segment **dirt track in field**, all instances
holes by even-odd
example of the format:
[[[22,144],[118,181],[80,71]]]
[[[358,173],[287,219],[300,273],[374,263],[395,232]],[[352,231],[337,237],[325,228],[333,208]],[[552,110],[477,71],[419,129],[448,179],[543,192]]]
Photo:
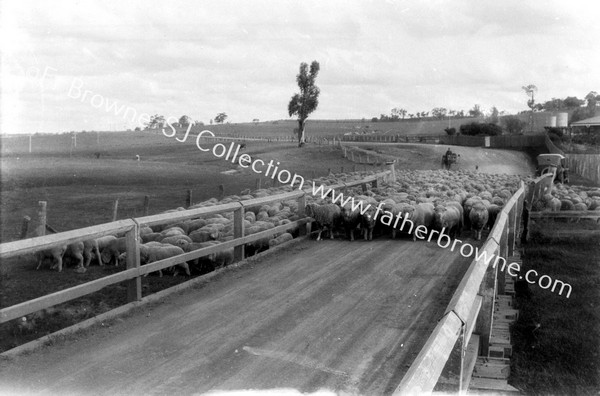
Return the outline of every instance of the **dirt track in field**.
[[[3,380],[0,391],[15,392],[41,392],[45,394],[187,394],[217,390],[292,388],[304,392],[322,389],[360,394],[379,394],[392,392],[416,356],[441,315],[470,262],[455,252],[440,248],[434,243],[393,240],[383,237],[375,241],[305,241],[240,267],[230,269],[207,283],[167,299],[161,303],[141,310],[108,326],[95,328],[32,354],[1,362]]]
[[[369,147],[374,148],[376,152],[395,157],[398,164],[398,169],[441,169],[441,159],[448,148],[460,155],[459,163],[452,166],[452,170],[469,170],[474,171],[477,167],[479,172],[493,174],[531,175],[535,173],[536,166],[528,155],[521,151],[484,148],[480,147],[451,146],[434,144],[400,143],[395,144],[387,143],[353,142],[344,142],[343,145],[365,148]]]

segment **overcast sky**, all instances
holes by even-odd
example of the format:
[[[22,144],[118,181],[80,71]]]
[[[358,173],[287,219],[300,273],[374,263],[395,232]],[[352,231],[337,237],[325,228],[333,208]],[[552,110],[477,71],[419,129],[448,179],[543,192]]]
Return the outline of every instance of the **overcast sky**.
[[[89,1],[4,0],[0,3],[2,59],[0,108],[1,133],[20,133],[133,128],[143,121],[143,113],[178,117],[184,114],[206,123],[219,112],[227,112],[230,122],[287,119],[287,103],[298,88],[294,80],[301,62],[319,61],[321,68],[317,83],[321,90],[318,109],[310,118],[329,119],[373,117],[399,106],[413,113],[439,107],[466,111],[478,103],[485,111],[494,106],[511,114],[527,108],[523,85],[536,84],[540,101],[569,96],[584,97],[591,89],[600,92],[600,4],[597,0],[524,1],[520,0],[402,1],[340,1],[318,0],[286,1],[149,1],[145,0]]]

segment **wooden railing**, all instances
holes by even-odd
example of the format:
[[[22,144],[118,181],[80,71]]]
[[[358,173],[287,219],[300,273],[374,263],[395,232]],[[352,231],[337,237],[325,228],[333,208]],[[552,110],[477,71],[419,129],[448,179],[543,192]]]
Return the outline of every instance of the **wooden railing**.
[[[506,259],[513,255],[516,236],[520,227],[525,195],[525,186],[522,182],[519,190],[514,194],[501,211],[489,236],[479,252],[479,261],[476,257],[472,262],[454,294],[443,316],[397,388],[394,394],[419,394],[432,392],[451,353],[458,340],[461,350],[460,372],[462,373],[464,364],[462,351],[464,351],[474,333],[479,334],[480,354],[487,355],[491,333],[497,281],[498,292],[502,293],[504,288],[504,276],[498,277],[498,266],[494,263],[496,255]],[[494,258],[486,262],[482,252]],[[459,388],[464,386],[463,378],[459,378]]]
[[[126,270],[73,287],[4,308],[0,310],[0,324],[34,312],[90,294],[110,285],[127,281],[127,298],[129,302],[141,300],[142,295],[141,276],[170,267],[176,264],[202,257],[234,247],[234,261],[242,260],[245,256],[244,248],[245,244],[299,227],[301,236],[306,234],[306,224],[313,220],[305,216],[306,194],[312,192],[308,187],[304,190],[218,205],[118,221],[60,233],[0,244],[0,260],[41,251],[56,247],[109,235],[124,235],[126,239]],[[233,239],[213,246],[196,250],[141,266],[139,248],[139,229],[141,225],[171,224],[206,215],[223,213],[233,212]],[[245,235],[244,218],[245,209],[286,200],[298,200],[298,220],[250,235]],[[393,169],[372,175],[359,180],[326,187],[337,189],[343,189],[361,185],[364,192],[369,182],[374,188],[383,180],[394,176]]]

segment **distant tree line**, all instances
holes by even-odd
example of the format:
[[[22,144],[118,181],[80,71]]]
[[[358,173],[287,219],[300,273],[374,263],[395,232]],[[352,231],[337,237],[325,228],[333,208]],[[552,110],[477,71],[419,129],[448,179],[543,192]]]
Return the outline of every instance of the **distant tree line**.
[[[433,119],[437,119],[441,120],[445,118],[479,118],[485,116],[479,104],[475,104],[473,108],[465,112],[464,110],[453,110],[442,107],[436,107],[429,111],[423,111],[414,113],[410,113],[405,109],[396,107],[392,109],[390,115],[382,114],[378,117],[373,117],[370,122],[391,122],[409,119],[414,120]],[[491,115],[495,113],[496,118],[499,112],[496,107],[492,107]]]

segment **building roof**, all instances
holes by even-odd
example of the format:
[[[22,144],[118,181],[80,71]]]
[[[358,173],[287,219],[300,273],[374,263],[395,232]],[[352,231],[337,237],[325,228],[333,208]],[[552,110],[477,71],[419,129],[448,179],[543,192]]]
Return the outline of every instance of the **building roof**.
[[[595,116],[597,117],[593,117],[578,121],[571,123],[571,126],[600,126],[600,116]]]

